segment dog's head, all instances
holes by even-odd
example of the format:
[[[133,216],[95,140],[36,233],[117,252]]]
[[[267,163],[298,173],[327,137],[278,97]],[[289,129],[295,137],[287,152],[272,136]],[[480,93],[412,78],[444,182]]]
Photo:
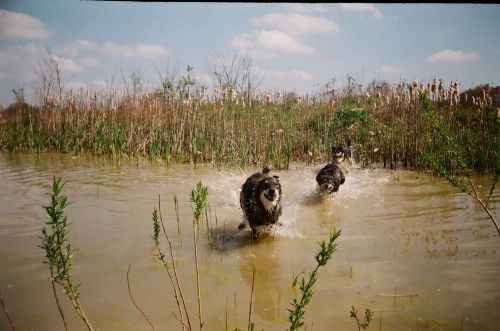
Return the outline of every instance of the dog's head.
[[[329,183],[325,183],[320,186],[320,188],[321,192],[325,194],[331,194],[337,191],[338,189],[338,185],[336,188],[333,184]]]
[[[274,209],[280,201],[281,197],[281,185],[279,181],[279,176],[268,176],[262,178],[259,182],[258,187],[258,191],[259,198],[265,209],[268,210]]]
[[[350,165],[351,163],[352,151],[351,142],[349,138],[347,145],[339,144],[341,145],[336,145],[332,147],[333,159],[335,163],[339,164],[343,162],[343,161],[347,161]]]
[[[264,167],[262,171],[262,175],[263,174],[267,176],[269,175],[270,171],[274,170],[273,169],[272,165],[268,165]]]

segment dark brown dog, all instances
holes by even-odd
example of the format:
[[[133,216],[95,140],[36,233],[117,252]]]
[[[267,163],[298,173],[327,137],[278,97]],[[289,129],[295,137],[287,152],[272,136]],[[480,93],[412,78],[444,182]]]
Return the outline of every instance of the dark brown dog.
[[[282,212],[281,199],[282,191],[278,176],[269,176],[269,172],[272,170],[272,166],[267,166],[261,172],[251,175],[242,186],[240,196],[240,205],[244,213],[244,221],[239,225],[238,229],[244,229],[248,223],[252,230],[252,234],[255,239],[262,233],[268,232],[277,223]]]
[[[317,174],[316,179],[322,193],[331,194],[338,191],[340,186],[345,183],[345,177],[339,165],[345,161],[350,163],[352,150],[349,140],[347,145],[337,145],[332,148],[333,158],[333,163],[328,164]]]

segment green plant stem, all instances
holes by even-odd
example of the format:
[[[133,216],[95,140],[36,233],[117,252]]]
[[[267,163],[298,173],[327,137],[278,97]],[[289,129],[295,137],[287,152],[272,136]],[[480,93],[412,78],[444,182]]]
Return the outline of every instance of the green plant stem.
[[[250,330],[252,324],[251,323],[252,308],[253,300],[254,289],[255,279],[256,268],[255,265],[255,258],[253,259],[252,270],[252,281],[251,292],[249,308],[248,325],[248,330]]]
[[[195,260],[196,280],[197,290],[198,310],[199,322],[200,330],[201,330],[203,326],[203,322],[201,306],[200,282],[199,276],[198,255],[197,233],[198,227],[197,223],[193,223],[193,238],[194,244]]]
[[[51,205],[43,208],[47,211],[48,221],[44,223],[50,226],[50,233],[44,227],[42,230],[42,245],[40,247],[45,250],[47,262],[51,273],[51,281],[56,283],[62,287],[69,298],[74,308],[89,330],[93,331],[93,328],[84,311],[78,299],[80,294],[78,289],[80,284],[75,285],[72,280],[71,275],[72,264],[71,262],[73,251],[68,241],[67,235],[69,232],[69,226],[67,222],[67,218],[64,214],[65,209],[69,204],[66,196],[61,196],[60,194],[64,185],[61,181],[61,177],[58,178],[54,177],[52,184],[52,192],[49,194],[51,198]],[[59,303],[57,298],[56,303]]]
[[[199,274],[198,257],[198,225],[201,219],[202,213],[206,206],[207,201],[208,189],[200,182],[198,182],[196,187],[191,191],[191,201],[194,205],[193,212],[193,239],[195,254],[195,263],[196,279],[197,287],[198,307],[199,325],[201,330],[204,324],[202,316],[200,286]]]
[[[162,228],[164,234],[167,240],[169,247],[170,256],[171,256],[172,267],[174,271],[174,274],[177,287],[178,288],[185,314],[186,314],[186,318],[188,325],[188,330],[192,330],[190,322],[188,310],[187,310],[184,297],[182,291],[182,290],[177,273],[174,255],[172,245],[167,233],[165,227],[162,217],[161,207],[160,196],[159,198],[159,211],[160,221]],[[182,323],[183,327],[184,327],[185,323]]]
[[[153,218],[153,239],[155,246],[156,251],[156,255],[163,265],[166,270],[168,276],[172,287],[174,291],[174,295],[180,316],[180,320],[176,317],[180,321],[183,326],[183,330],[185,330],[185,326],[182,308],[179,301],[178,290],[175,284],[167,262],[165,258],[165,254],[162,251],[160,246],[159,241],[160,226],[158,218],[158,213],[155,208],[153,214],[152,220]],[[161,206],[159,203],[159,209]]]
[[[317,280],[317,275],[319,268],[326,265],[328,261],[332,258],[333,254],[336,250],[336,246],[335,240],[341,235],[341,230],[337,231],[334,230],[330,233],[328,242],[323,241],[319,243],[320,247],[320,251],[316,254],[315,258],[317,262],[317,265],[313,271],[309,273],[309,278],[306,284],[304,277],[302,279],[299,287],[302,294],[300,300],[293,299],[292,304],[293,309],[288,309],[290,326],[289,331],[297,330],[304,325],[305,308],[309,303],[312,298],[313,293],[312,290]]]
[[[54,280],[53,282],[54,275],[52,267],[50,269],[50,275],[53,293],[54,297],[55,297],[56,303],[57,306],[62,320],[65,328],[65,330],[69,331],[67,323],[59,301],[58,295],[56,291],[55,284]]]
[[[486,212],[489,216],[495,227],[499,236],[500,236],[500,230],[498,225],[494,217],[491,213],[490,211],[485,204],[479,197],[475,187],[470,177],[468,175],[467,177],[468,179],[470,184],[473,189],[474,193],[474,195],[473,197],[479,202],[482,207]]]

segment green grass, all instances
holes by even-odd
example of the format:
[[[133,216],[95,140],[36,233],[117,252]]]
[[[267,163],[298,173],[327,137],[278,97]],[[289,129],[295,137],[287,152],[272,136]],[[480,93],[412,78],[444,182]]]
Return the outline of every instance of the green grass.
[[[64,98],[61,104],[44,104],[37,108],[22,104],[9,107],[0,118],[0,148],[13,152],[18,151],[38,152],[57,151],[64,153],[91,153],[116,157],[147,157],[152,160],[160,159],[168,163],[192,163],[194,167],[204,162],[219,167],[225,165],[240,167],[271,162],[277,169],[287,169],[293,161],[321,163],[328,160],[332,145],[345,142],[350,138],[354,145],[356,161],[363,166],[379,162],[388,168],[402,167],[423,170],[432,168],[422,155],[443,151],[442,141],[436,138],[436,127],[431,124],[417,96],[404,91],[397,95],[376,97],[350,94],[345,97],[329,98],[318,96],[306,102],[290,97],[275,103],[264,102],[259,96],[247,103],[243,96],[228,100],[187,99],[180,97],[167,97],[159,92],[130,96],[115,97],[104,102],[104,96],[97,94],[97,102],[90,102],[88,94]],[[464,151],[464,161],[469,169],[489,173],[498,169],[499,137],[499,119],[494,108],[487,105],[451,104],[434,96],[435,101],[430,101],[436,109],[434,120],[439,121],[453,139]],[[444,165],[451,171],[456,166],[451,157]]]

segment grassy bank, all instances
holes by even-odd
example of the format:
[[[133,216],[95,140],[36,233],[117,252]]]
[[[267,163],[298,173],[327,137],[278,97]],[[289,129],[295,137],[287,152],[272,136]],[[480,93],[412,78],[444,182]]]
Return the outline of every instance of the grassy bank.
[[[354,155],[357,162],[363,166],[381,162],[386,168],[404,167],[415,169],[429,169],[426,153],[442,155],[449,170],[457,170],[457,166],[448,152],[448,147],[436,132],[437,128],[425,113],[418,93],[425,92],[437,111],[440,121],[461,147],[468,167],[481,172],[498,170],[499,136],[499,118],[487,90],[471,91],[460,94],[457,86],[452,85],[446,90],[440,82],[435,81],[428,84],[402,84],[391,87],[374,85],[362,92],[346,88],[338,94],[321,93],[299,97],[292,93],[277,92],[252,96],[229,90],[206,97],[203,93],[169,94],[162,90],[138,95],[127,90],[111,90],[100,93],[82,89],[43,98],[40,106],[34,107],[24,103],[16,103],[0,113],[0,148],[12,151],[86,153],[130,157],[139,156],[171,162],[211,163],[215,165],[246,166],[252,164],[272,163],[278,168],[287,168],[290,162],[297,161],[317,163],[326,162],[332,145],[352,140],[355,150]]]

